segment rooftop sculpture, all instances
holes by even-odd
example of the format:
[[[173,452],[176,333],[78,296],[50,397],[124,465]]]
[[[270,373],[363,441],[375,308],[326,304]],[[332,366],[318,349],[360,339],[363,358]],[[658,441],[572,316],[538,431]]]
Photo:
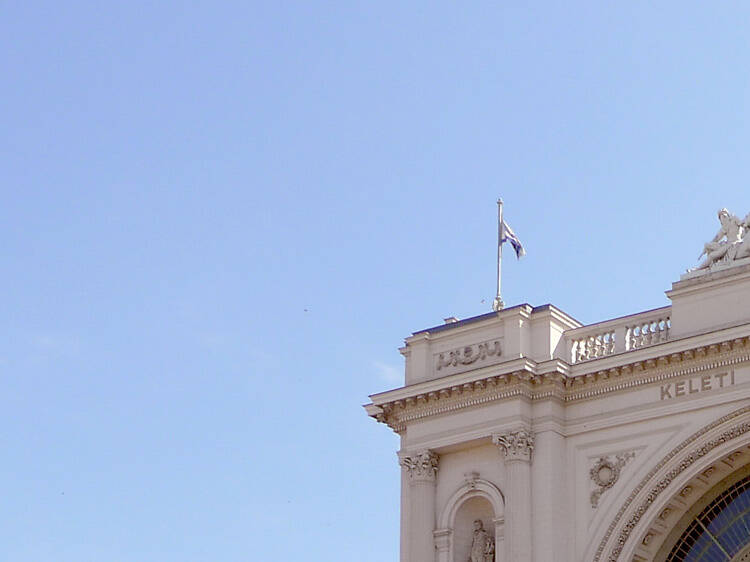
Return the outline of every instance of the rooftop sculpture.
[[[719,230],[712,240],[706,243],[699,257],[706,256],[705,260],[698,265],[693,271],[707,270],[720,263],[729,263],[743,258],[750,257],[750,237],[745,239],[745,235],[750,228],[750,212],[742,221],[725,208],[718,211],[718,218],[720,222]]]

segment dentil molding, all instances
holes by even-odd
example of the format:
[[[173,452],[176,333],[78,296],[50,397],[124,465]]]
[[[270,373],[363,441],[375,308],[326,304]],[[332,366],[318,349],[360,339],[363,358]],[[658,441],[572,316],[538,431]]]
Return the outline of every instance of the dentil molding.
[[[531,401],[556,399],[564,403],[570,403],[598,399],[607,394],[631,390],[644,386],[667,383],[680,377],[691,376],[717,368],[730,368],[735,365],[750,361],[750,338],[745,336],[666,355],[661,355],[648,359],[572,377],[565,373],[561,363],[554,372],[537,374],[525,369],[460,384],[449,384],[445,387],[382,403],[377,405],[378,411],[371,415],[398,433],[403,432],[409,422],[495,401],[523,397]]]

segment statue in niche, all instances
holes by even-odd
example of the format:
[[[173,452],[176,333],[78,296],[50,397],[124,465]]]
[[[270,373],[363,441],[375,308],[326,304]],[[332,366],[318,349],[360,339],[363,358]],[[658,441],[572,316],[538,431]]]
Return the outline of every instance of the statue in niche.
[[[481,519],[476,519],[473,524],[474,528],[473,534],[473,538],[468,562],[492,562],[494,558],[494,541],[484,528]]]
[[[704,245],[704,249],[699,258],[706,254],[706,258],[695,270],[707,269],[721,261],[728,262],[750,256],[750,239],[745,240],[745,234],[750,228],[750,213],[746,216],[744,220],[740,220],[737,216],[733,215],[725,208],[718,211],[718,216],[721,226],[715,237]]]

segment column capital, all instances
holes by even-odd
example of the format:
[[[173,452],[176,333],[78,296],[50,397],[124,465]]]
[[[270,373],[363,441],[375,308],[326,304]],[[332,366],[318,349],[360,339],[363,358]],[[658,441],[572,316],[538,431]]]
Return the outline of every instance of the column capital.
[[[516,430],[504,433],[492,434],[493,443],[498,446],[503,455],[506,462],[515,461],[520,461],[531,462],[532,453],[534,446],[534,433],[528,428],[521,428]]]
[[[434,451],[426,450],[412,455],[399,455],[399,464],[408,474],[411,481],[434,481],[438,470],[438,456]]]

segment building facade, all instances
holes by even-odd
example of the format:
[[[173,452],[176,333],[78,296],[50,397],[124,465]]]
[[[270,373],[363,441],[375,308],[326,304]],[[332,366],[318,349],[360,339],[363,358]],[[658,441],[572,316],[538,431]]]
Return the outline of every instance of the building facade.
[[[414,333],[401,350],[406,362],[404,387],[371,396],[366,412],[401,435],[401,562],[497,562],[732,561],[750,561],[750,260],[743,252],[744,223],[741,227],[736,239],[722,234],[706,246],[709,258],[695,271],[684,274],[667,293],[672,305],[586,326],[552,305],[533,307],[526,304],[459,321],[451,318],[442,325]]]

